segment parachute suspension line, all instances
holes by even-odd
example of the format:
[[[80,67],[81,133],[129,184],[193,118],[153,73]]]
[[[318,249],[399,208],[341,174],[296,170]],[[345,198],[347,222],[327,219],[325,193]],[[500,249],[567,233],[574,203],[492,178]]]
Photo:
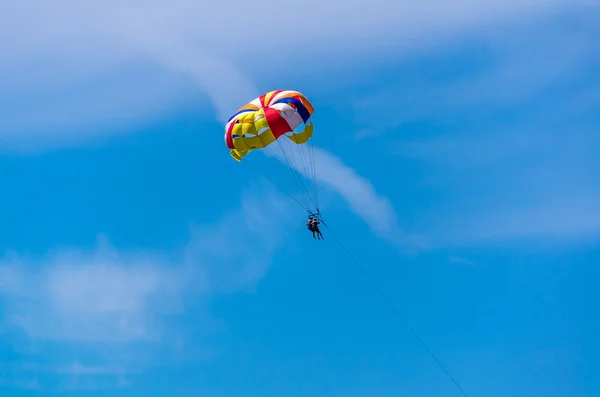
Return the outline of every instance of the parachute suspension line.
[[[309,165],[305,158],[304,152],[309,142],[307,142],[301,145],[295,145],[297,148],[297,154],[295,150],[291,150],[290,157],[293,159],[290,161],[297,172],[304,175],[308,181],[309,186],[304,185],[304,180],[302,183],[308,199],[314,205],[315,209],[318,209],[318,204],[315,200],[314,196],[311,195],[311,190],[315,190],[313,185],[313,189],[310,189],[312,183],[312,179],[309,170]],[[301,181],[302,176],[298,175]],[[299,164],[295,161],[299,159]]]
[[[464,397],[469,397],[466,393],[446,368],[427,345],[419,336],[413,327],[408,322],[392,302],[378,286],[354,256],[345,246],[326,223],[321,218],[321,221],[348,256],[355,264],[372,286],[377,291],[390,307],[396,315],[405,325],[417,340],[424,348],[451,381],[457,388]]]
[[[315,206],[318,211],[319,205],[317,193],[317,186],[316,175],[313,158],[311,154],[312,150],[312,144],[309,139],[302,147],[299,151],[299,155],[302,163],[304,167],[304,172],[308,180],[310,180],[312,187],[312,193],[314,201]]]
[[[310,161],[313,181],[313,186],[315,198],[315,200],[317,204],[317,211],[319,208],[319,199],[318,194],[317,179],[316,168],[314,152],[314,148],[311,142],[309,142],[311,141],[307,142]]]
[[[281,158],[282,156],[274,154],[272,148],[266,146],[267,153],[277,162],[278,166],[284,174],[290,173],[293,178],[286,178],[292,186],[288,187],[297,193],[293,194],[292,195],[296,196],[296,200],[302,202],[302,207],[310,212],[311,203],[310,202],[310,197],[303,188],[297,174],[295,173],[294,169],[287,160],[285,161],[287,165],[283,164],[283,160],[286,159],[286,154],[280,142],[278,142],[279,145],[284,158],[284,159]]]
[[[295,160],[294,151],[289,152],[284,148],[285,144],[278,140],[278,143],[283,153],[291,173],[297,182],[299,187],[304,193],[308,201],[315,205],[314,201],[313,201],[309,191],[304,183],[304,181],[302,180],[300,167],[296,164]],[[298,150],[302,150],[300,145],[294,145],[298,147]],[[291,143],[286,141],[286,144],[289,144],[291,147]]]
[[[270,182],[294,201],[301,207],[307,211],[310,212],[309,206],[306,202],[302,202],[280,183],[279,183],[264,170],[256,164],[252,164],[257,171],[266,179]],[[269,153],[270,157],[276,158],[267,144],[266,146],[261,135],[257,134],[259,139],[263,145],[265,150]],[[285,174],[286,171],[285,168],[280,161],[276,160],[276,161]]]
[[[271,182],[274,186],[281,190],[281,191],[287,195],[301,207],[310,213],[310,209],[304,204],[300,202],[297,198],[286,189],[279,184],[271,177],[263,171],[257,166],[253,165],[256,170],[266,179]]]
[[[316,206],[308,190],[304,184],[302,180],[295,172],[298,172],[297,167],[294,167],[294,163],[290,160],[290,155],[284,147],[284,146],[279,139],[276,141],[280,148],[283,154],[285,160],[288,166],[293,179],[295,180],[298,187],[305,195],[309,202],[312,202]]]
[[[306,178],[310,180],[310,177],[307,171],[307,165],[304,159],[303,153],[304,149],[304,145],[308,145],[308,142],[304,143],[306,144],[300,145],[296,145],[298,150],[297,149],[297,153],[291,152],[292,162],[295,168],[296,166],[296,161],[299,156],[299,162],[301,166],[302,167],[297,167],[297,171],[298,171],[304,174]],[[308,188],[307,191],[308,193]]]

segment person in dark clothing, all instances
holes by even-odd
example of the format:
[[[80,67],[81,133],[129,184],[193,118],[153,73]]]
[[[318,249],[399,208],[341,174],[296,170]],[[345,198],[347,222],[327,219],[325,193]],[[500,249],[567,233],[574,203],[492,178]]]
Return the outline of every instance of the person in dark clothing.
[[[319,239],[323,239],[323,236],[319,229],[318,224],[319,226],[320,222],[317,217],[313,217],[312,219],[309,219],[309,223],[310,221],[312,226],[311,230],[313,234],[313,238],[317,238],[315,235],[315,232]]]
[[[309,216],[307,221],[306,223],[306,227],[311,231],[313,231],[313,217],[311,216]]]

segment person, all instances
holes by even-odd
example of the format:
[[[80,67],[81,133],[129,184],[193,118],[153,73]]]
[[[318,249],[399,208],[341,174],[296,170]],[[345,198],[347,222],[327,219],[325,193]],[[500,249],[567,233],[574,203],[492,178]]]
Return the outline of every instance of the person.
[[[309,215],[308,219],[306,223],[307,228],[312,232],[314,236],[313,224],[313,219],[312,215]]]
[[[316,238],[315,236],[315,232],[317,234],[318,238],[318,239],[323,239],[323,236],[319,229],[318,224],[319,226],[320,222],[317,217],[313,217],[311,223],[312,223],[312,227],[311,231],[313,232],[313,238]]]

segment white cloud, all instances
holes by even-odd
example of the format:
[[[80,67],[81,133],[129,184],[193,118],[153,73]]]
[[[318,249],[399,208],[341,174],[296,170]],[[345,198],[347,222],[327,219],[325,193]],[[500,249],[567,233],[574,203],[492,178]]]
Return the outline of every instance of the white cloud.
[[[412,169],[420,185],[413,187],[429,205],[424,209],[418,203],[411,208],[415,229],[435,245],[461,245],[520,242],[548,244],[586,242],[600,235],[600,191],[596,182],[600,177],[600,165],[595,154],[600,148],[600,141],[597,136],[598,122],[595,112],[600,103],[597,74],[593,67],[600,55],[594,47],[599,25],[590,22],[586,16],[580,16],[580,23],[563,26],[544,20],[490,41],[494,48],[482,62],[479,54],[473,64],[461,57],[463,68],[475,69],[481,77],[474,79],[450,73],[434,82],[420,81],[404,87],[400,96],[396,84],[366,100],[363,111],[371,117],[389,123],[378,127],[387,132],[386,139],[393,136],[393,142],[385,144],[389,152],[401,156],[404,166]],[[378,118],[381,100],[395,94],[395,102],[390,106],[397,110],[396,118]],[[490,59],[489,68],[477,68]]]
[[[332,189],[342,196],[350,206],[351,210],[370,226],[375,233],[399,245],[408,245],[416,242],[412,237],[407,241],[408,236],[404,235],[400,229],[398,223],[397,215],[391,203],[386,197],[379,194],[369,180],[361,176],[354,170],[343,163],[339,158],[328,152],[318,148],[314,148],[314,160],[318,173],[317,178],[320,183]],[[299,173],[304,171],[298,168]]]
[[[398,222],[398,218],[395,210],[389,199],[377,192],[371,182],[346,165],[337,157],[323,150],[315,148],[315,163],[319,171],[318,177],[319,181],[334,190],[346,200],[352,211],[368,224],[375,233],[397,246],[402,248],[411,250],[425,248],[428,244],[421,236],[405,233]]]
[[[496,211],[484,207],[462,220],[448,226],[462,231],[451,236],[439,236],[445,243],[461,245],[491,242],[498,242],[505,243],[533,239],[549,241],[555,246],[563,242],[572,242],[576,240],[587,242],[596,242],[600,232],[600,210],[597,203],[600,196],[598,193],[585,197],[576,192],[565,197],[553,198],[546,200],[541,200],[533,205],[504,206],[492,205],[498,209]]]
[[[315,164],[319,171],[319,180],[323,182],[336,191],[346,199],[353,211],[361,217],[366,222],[378,233],[388,236],[396,231],[397,223],[396,213],[388,200],[377,193],[371,183],[366,179],[358,175],[355,171],[343,164],[341,160],[335,156],[323,150],[315,148]]]
[[[408,58],[396,65],[400,70],[407,68],[407,72],[397,74],[388,84],[372,87],[367,93],[357,96],[348,95],[352,100],[353,118],[361,129],[355,136],[360,139],[369,139],[411,123],[426,120],[435,120],[443,128],[460,116],[473,124],[504,109],[526,106],[536,100],[540,92],[564,83],[566,76],[575,75],[599,59],[595,38],[598,34],[597,21],[581,13],[573,16],[579,23],[564,27],[559,17],[543,15],[528,21],[528,25],[513,27],[506,23],[500,30],[496,25],[480,29],[476,37],[465,40],[464,47],[457,46],[422,59],[418,57]],[[574,106],[571,102],[581,102],[578,95],[562,104],[561,113]],[[407,141],[406,134],[394,133],[398,140]],[[415,65],[428,65],[415,71]],[[557,117],[553,112],[544,117]],[[590,91],[587,96],[595,95]]]
[[[403,234],[398,224],[397,214],[389,200],[384,196],[377,192],[372,183],[343,162],[340,158],[310,143],[302,145],[297,145],[286,139],[282,139],[259,153],[253,153],[243,160],[256,166],[270,178],[278,188],[290,195],[292,199],[309,211],[324,210],[322,214],[327,222],[327,208],[322,205],[322,189],[326,188],[340,195],[347,203],[352,211],[366,223],[377,234],[395,244],[408,246],[417,243],[415,238]],[[284,167],[277,167],[273,164],[261,162],[263,153],[268,158],[275,158]],[[261,160],[256,159],[260,155]]]
[[[161,329],[155,322],[162,311],[171,311],[179,298],[178,294],[182,289],[183,275],[161,263],[158,258],[144,255],[124,255],[101,248],[91,253],[63,251],[54,257],[45,259],[41,264],[11,264],[9,268],[18,282],[18,288],[9,295],[17,299],[7,302],[7,321],[21,328],[34,338],[68,339],[68,340],[125,342],[133,340],[147,340],[159,337]]]
[[[190,240],[183,251],[165,255],[144,251],[121,251],[102,242],[92,251],[61,249],[40,258],[31,258],[15,254],[0,261],[0,299],[3,308],[2,327],[5,338],[14,337],[14,346],[22,346],[26,364],[16,364],[12,370],[24,381],[47,372],[91,382],[94,375],[111,376],[113,386],[124,383],[123,376],[132,371],[138,371],[158,361],[197,359],[206,353],[188,344],[191,340],[202,349],[210,347],[198,343],[203,336],[213,333],[215,324],[206,306],[213,297],[253,287],[267,270],[277,249],[290,231],[288,213],[282,203],[282,197],[249,192],[244,197],[241,209],[231,212],[214,225],[204,225],[194,230]],[[270,211],[257,217],[255,209],[268,204]]]
[[[83,3],[72,0],[63,0],[57,4],[24,0],[4,2],[0,23],[0,89],[1,132],[5,146],[17,139],[24,145],[30,136],[61,136],[71,129],[72,139],[86,139],[98,129],[112,132],[123,126],[121,119],[143,121],[172,110],[172,104],[187,98],[189,94],[184,84],[164,89],[178,79],[163,77],[156,79],[156,73],[140,67],[138,78],[132,82],[130,74],[120,73],[122,65],[144,60],[155,62],[179,73],[189,74],[210,97],[221,120],[255,94],[256,89],[247,74],[287,75],[291,65],[325,50],[332,56],[356,55],[357,51],[378,52],[388,45],[398,46],[402,43],[418,47],[422,36],[438,35],[440,30],[453,31],[505,17],[516,16],[568,3],[560,0],[488,1],[462,0],[451,4],[438,0],[415,3],[399,2],[392,4],[388,1],[368,2],[308,1],[300,7],[293,3],[267,2],[258,7],[246,2],[231,0],[207,4],[189,0],[132,2],[126,4],[114,1]],[[112,83],[98,79],[109,71],[113,72],[114,89],[106,90],[104,85]],[[82,129],[86,125],[96,125],[95,131]],[[269,17],[264,16],[264,9],[269,9]],[[318,65],[310,62],[311,69]]]
[[[561,241],[585,241],[600,235],[600,190],[595,182],[600,176],[600,163],[594,158],[600,143],[594,133],[581,126],[570,127],[568,119],[554,125],[502,126],[498,132],[504,139],[497,139],[489,132],[484,135],[478,130],[452,137],[453,145],[440,145],[434,141],[404,148],[403,153],[415,148],[409,159],[416,164],[427,164],[428,169],[418,175],[422,185],[436,192],[436,200],[427,199],[430,204],[426,211],[415,208],[416,229],[436,244],[445,245],[460,245],[534,241],[555,244]],[[565,141],[565,131],[569,131],[569,140]]]

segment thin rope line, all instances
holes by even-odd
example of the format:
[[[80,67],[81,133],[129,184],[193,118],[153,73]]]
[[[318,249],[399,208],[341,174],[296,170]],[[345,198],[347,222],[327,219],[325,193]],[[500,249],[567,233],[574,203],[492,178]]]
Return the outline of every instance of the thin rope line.
[[[288,165],[288,167],[293,179],[295,180],[300,190],[305,193],[305,200],[306,198],[309,208],[311,203],[316,206],[308,190],[304,184],[301,178],[295,173],[296,169],[290,160],[287,152],[284,148],[284,144],[278,139],[276,139],[276,143],[277,142],[284,156],[285,160]]]
[[[341,247],[364,275],[370,283],[388,304],[395,313],[425,349],[443,371],[458,389],[464,397],[469,397],[466,393],[437,357],[427,345],[419,336],[412,326],[408,322],[392,302],[378,286],[348,249],[344,245],[327,224],[323,222],[324,226],[331,232],[331,234]]]

